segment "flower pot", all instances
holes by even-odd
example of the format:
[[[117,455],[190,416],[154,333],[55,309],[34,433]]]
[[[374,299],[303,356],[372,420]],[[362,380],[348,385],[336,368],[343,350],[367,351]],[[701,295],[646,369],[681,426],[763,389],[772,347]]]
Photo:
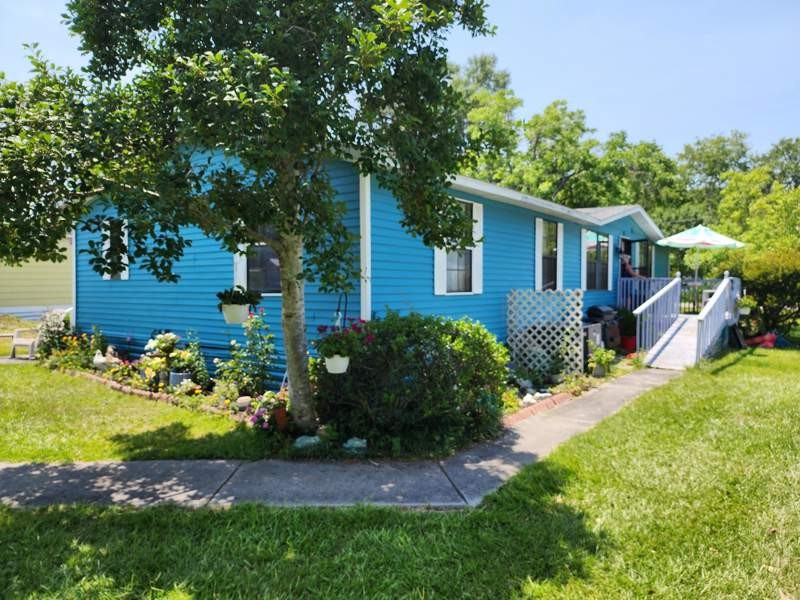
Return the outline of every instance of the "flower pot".
[[[170,372],[169,377],[169,386],[173,387],[177,387],[181,385],[181,383],[187,380],[191,380],[191,373],[181,372]]]
[[[746,316],[750,314],[751,312],[751,307],[747,306],[743,306],[738,308],[738,311],[740,315]]]
[[[278,431],[285,431],[288,426],[289,422],[288,412],[285,405],[279,405],[274,408],[273,413],[274,418],[276,427]]]
[[[221,308],[225,323],[231,325],[244,323],[247,319],[249,315],[249,305],[231,304],[223,304]]]
[[[605,377],[606,373],[606,371],[604,367],[600,365],[596,365],[594,368],[592,375],[596,378],[601,378]]]
[[[335,355],[331,357],[325,357],[325,363],[327,371],[332,374],[341,374],[345,373],[349,365],[350,356]]]
[[[636,351],[636,336],[625,336],[624,334],[621,338],[621,346],[626,352],[630,353]]]

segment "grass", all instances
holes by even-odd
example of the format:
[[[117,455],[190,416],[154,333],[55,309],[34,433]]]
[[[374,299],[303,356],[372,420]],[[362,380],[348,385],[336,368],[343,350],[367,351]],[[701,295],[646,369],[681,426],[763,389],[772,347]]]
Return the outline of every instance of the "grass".
[[[0,314],[0,333],[12,333],[15,329],[36,327],[37,323],[20,319],[11,315]],[[0,337],[0,357],[7,357],[10,353],[11,342],[10,338]],[[26,351],[20,348],[20,355],[24,356]]]
[[[450,513],[412,512],[366,507],[339,510],[291,509],[244,506],[226,511],[189,511],[168,507],[143,510],[73,506],[30,511],[0,510],[0,578],[9,597],[225,597],[428,598],[432,597],[639,598],[791,598],[800,595],[800,383],[800,351],[755,349],[736,353],[688,372],[685,376],[647,394],[594,429],[564,444],[546,460],[528,467],[476,511]]]
[[[264,438],[260,433],[224,417],[205,414],[118,393],[96,383],[47,370],[35,364],[0,365],[0,461],[77,461],[188,458],[261,458],[265,455]]]

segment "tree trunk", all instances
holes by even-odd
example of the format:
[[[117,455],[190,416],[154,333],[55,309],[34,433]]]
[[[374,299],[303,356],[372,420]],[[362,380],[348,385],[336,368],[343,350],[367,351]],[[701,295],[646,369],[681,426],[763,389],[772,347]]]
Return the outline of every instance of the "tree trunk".
[[[276,249],[280,262],[282,305],[282,328],[284,336],[284,350],[286,358],[292,416],[299,427],[307,432],[316,428],[316,423],[309,379],[304,295],[305,283],[300,275],[303,269],[302,255],[303,249],[303,237],[298,235],[291,235],[280,238],[280,249]]]

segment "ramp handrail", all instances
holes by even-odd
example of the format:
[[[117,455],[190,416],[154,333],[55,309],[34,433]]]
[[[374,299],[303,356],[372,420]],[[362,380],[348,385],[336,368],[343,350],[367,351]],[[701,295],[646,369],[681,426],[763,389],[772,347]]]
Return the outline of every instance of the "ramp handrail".
[[[725,328],[735,317],[737,297],[737,281],[730,277],[730,273],[726,271],[723,280],[717,287],[713,295],[699,314],[697,320],[697,349],[696,356],[698,361],[708,356]]]
[[[670,282],[633,311],[636,321],[637,346],[640,351],[650,350],[678,318],[680,311],[681,281],[680,272]]]
[[[617,306],[632,311],[670,283],[672,282],[672,278],[668,277],[639,278],[625,277],[621,277],[618,282]]]

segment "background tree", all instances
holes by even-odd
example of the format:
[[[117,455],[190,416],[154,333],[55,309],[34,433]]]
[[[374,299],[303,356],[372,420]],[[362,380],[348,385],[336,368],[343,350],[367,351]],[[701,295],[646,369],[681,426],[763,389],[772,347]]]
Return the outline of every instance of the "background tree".
[[[308,428],[314,424],[308,379],[303,282],[317,277],[325,290],[341,289],[352,283],[351,238],[342,222],[344,206],[338,202],[324,166],[332,159],[350,156],[362,173],[372,173],[397,197],[405,229],[428,244],[460,249],[472,244],[472,223],[446,192],[448,180],[459,170],[470,146],[464,127],[466,106],[450,82],[445,43],[448,30],[459,25],[475,35],[487,33],[483,0],[171,0],[112,1],[71,0],[65,19],[90,57],[85,79],[39,62],[33,80],[23,87],[4,85],[3,104],[12,128],[0,128],[1,152],[15,155],[14,177],[36,176],[31,197],[4,175],[0,235],[37,238],[35,251],[18,242],[0,249],[5,261],[54,253],[64,230],[79,221],[87,231],[103,231],[104,216],[87,217],[83,212],[88,191],[129,223],[128,245],[113,239],[131,263],[139,261],[160,280],[175,281],[173,266],[189,243],[183,236],[184,226],[194,225],[232,252],[255,241],[272,245],[281,262],[282,324],[292,405],[298,424]],[[55,156],[62,166],[42,175],[37,144],[47,144],[50,135],[65,156]],[[88,249],[98,271],[115,270],[114,259],[98,242]],[[34,204],[43,207],[47,215],[38,234],[24,223]]]

